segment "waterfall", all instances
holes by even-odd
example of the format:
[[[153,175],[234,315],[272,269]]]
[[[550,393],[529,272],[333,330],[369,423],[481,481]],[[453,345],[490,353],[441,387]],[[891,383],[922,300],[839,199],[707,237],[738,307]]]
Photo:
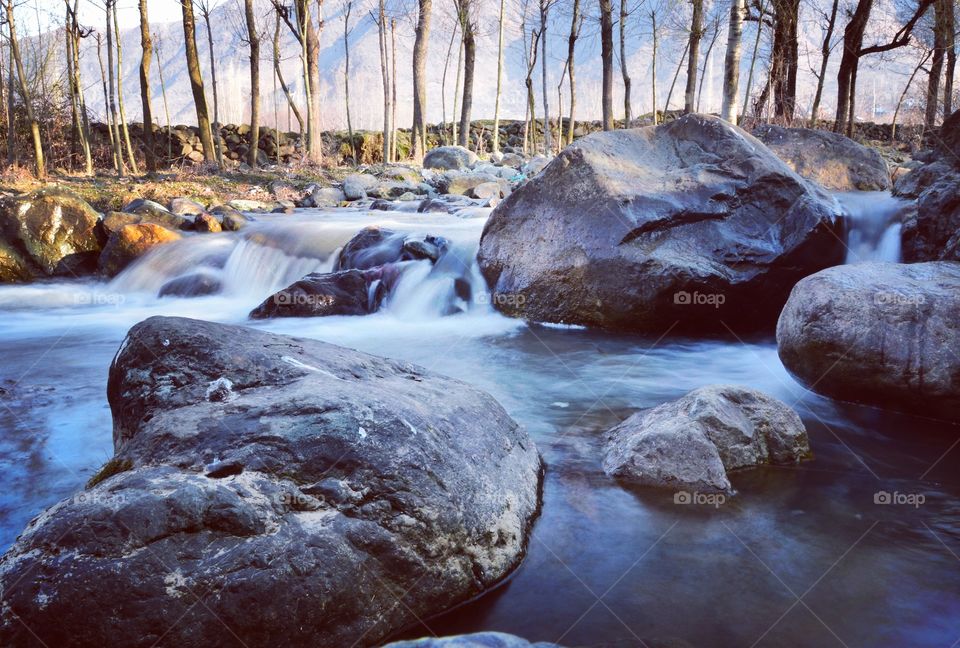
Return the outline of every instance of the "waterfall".
[[[897,198],[885,191],[853,192],[836,194],[847,215],[847,253],[845,264],[873,261],[896,262],[901,261],[901,228],[902,216],[909,206],[909,202]]]

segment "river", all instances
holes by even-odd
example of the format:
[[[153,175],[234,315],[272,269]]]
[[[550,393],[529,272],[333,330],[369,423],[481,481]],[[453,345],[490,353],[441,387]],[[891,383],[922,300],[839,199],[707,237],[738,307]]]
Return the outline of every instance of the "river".
[[[77,490],[112,453],[111,420],[105,393],[108,366],[129,326],[153,314],[177,315],[256,326],[271,331],[319,339],[409,361],[474,384],[494,395],[534,438],[547,464],[542,513],[536,522],[525,561],[506,583],[481,598],[412,629],[409,636],[497,630],[568,645],[639,646],[953,646],[960,638],[960,462],[957,425],[831,401],[806,391],[782,368],[773,339],[712,341],[615,335],[568,327],[527,324],[498,315],[490,306],[473,258],[488,211],[474,207],[453,215],[344,209],[261,216],[241,233],[194,236],[152,252],[109,283],[71,281],[0,287],[0,461],[5,487],[0,495],[0,545],[9,546],[28,521],[49,505]],[[633,412],[680,396],[692,388],[719,382],[757,387],[796,407],[807,427],[815,459],[800,466],[763,468],[731,475],[737,494],[718,506],[675,504],[672,493],[626,488],[605,476],[600,467],[605,431]],[[374,223],[399,230],[443,235],[454,243],[454,251],[433,272],[425,261],[410,265],[382,311],[372,316],[249,321],[245,315],[268,295],[311,271],[330,269],[334,252],[362,227]],[[839,196],[852,215],[849,262],[898,259],[899,204],[885,193]],[[157,298],[158,290],[170,279],[200,270],[222,285],[220,294],[198,298]],[[882,492],[914,496],[909,504],[877,504]],[[473,287],[468,299],[455,286],[457,278]]]

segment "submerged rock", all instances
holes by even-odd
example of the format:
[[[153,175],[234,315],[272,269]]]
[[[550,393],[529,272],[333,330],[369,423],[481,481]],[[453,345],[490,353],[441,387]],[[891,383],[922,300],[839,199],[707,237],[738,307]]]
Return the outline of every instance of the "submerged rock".
[[[211,214],[204,213],[197,215],[194,219],[194,228],[197,232],[204,233],[220,233],[223,229],[220,222],[217,217]]]
[[[786,404],[757,390],[727,385],[715,385],[697,389],[676,400],[635,414],[609,431],[603,466],[607,474],[641,485],[685,489],[708,493],[714,492],[727,493],[733,491],[726,472],[766,464],[790,464],[809,456],[810,448],[805,428],[799,416]]]
[[[338,258],[336,270],[358,269],[367,270],[398,262],[426,259],[436,262],[449,248],[449,242],[441,236],[409,234],[375,226],[371,226],[363,229],[342,248]]]
[[[159,297],[175,296],[180,297],[192,297],[203,296],[218,293],[222,287],[221,281],[217,277],[205,272],[199,272],[176,278],[165,283],[159,291]]]
[[[494,210],[483,231],[478,258],[482,272],[493,291],[493,303],[507,314],[534,320],[647,332],[715,332],[771,330],[792,286],[802,277],[844,260],[839,204],[833,197],[792,171],[761,143],[737,127],[705,115],[689,115],[660,126],[591,134],[568,147],[539,175],[518,188]]]
[[[4,260],[0,262],[5,268],[0,278],[7,277],[9,281],[41,276],[71,276],[95,271],[98,256],[103,242],[99,227],[100,214],[81,198],[68,189],[54,186],[37,190],[29,194],[4,200],[0,207],[0,243],[4,249],[0,254]]]
[[[383,290],[372,284],[380,277],[376,271],[345,270],[331,273],[313,273],[270,296],[249,314],[252,319],[262,319],[276,317],[306,317],[340,315],[365,315],[374,312],[382,299]]]
[[[34,520],[0,562],[4,606],[0,612],[0,645],[120,645],[204,648],[237,641],[249,647],[370,646],[413,622],[474,597],[502,580],[519,563],[537,503],[541,464],[531,439],[490,396],[465,384],[415,367],[316,341],[193,320],[154,317],[132,328],[111,366],[107,392],[114,419],[115,467],[99,484],[61,502]]]
[[[427,169],[454,170],[461,170],[471,168],[477,161],[477,156],[471,151],[463,147],[457,146],[441,146],[428,151],[423,160],[423,167]]]
[[[877,150],[866,147],[839,133],[805,128],[788,128],[767,124],[754,128],[753,134],[798,174],[828,189],[840,191],[883,191],[891,188],[890,172],[885,161]]]
[[[99,259],[99,268],[105,275],[112,276],[117,274],[133,261],[155,247],[182,239],[181,235],[176,232],[152,223],[138,223],[125,225],[112,234]]]
[[[825,270],[798,282],[785,306],[777,328],[778,352],[785,367],[811,389],[831,397],[887,408],[955,419],[960,411],[960,262],[932,262],[915,264],[869,263],[840,266]]]

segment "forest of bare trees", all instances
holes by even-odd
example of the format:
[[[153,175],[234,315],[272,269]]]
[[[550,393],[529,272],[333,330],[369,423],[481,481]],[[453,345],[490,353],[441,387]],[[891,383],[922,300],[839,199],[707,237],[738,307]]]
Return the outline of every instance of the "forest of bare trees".
[[[765,0],[465,0],[178,0],[184,42],[180,64],[190,79],[199,152],[190,159],[223,169],[221,88],[214,32],[233,27],[248,56],[249,88],[244,162],[252,168],[280,158],[275,146],[264,154],[261,123],[265,88],[274,87],[274,115],[278,96],[301,135],[300,161],[312,165],[358,162],[358,142],[352,119],[352,49],[359,31],[376,29],[382,106],[362,108],[381,111],[380,159],[421,159],[430,146],[445,142],[480,149],[476,128],[492,133],[489,148],[501,150],[502,98],[509,92],[523,96],[523,149],[551,154],[573,141],[583,108],[578,103],[577,71],[603,70],[597,101],[602,129],[655,124],[678,113],[708,110],[704,96],[714,56],[722,61],[720,116],[738,123],[763,121],[828,128],[851,135],[858,117],[858,76],[866,63],[895,55],[909,62],[907,74],[890,76],[898,101],[887,117],[894,137],[897,122],[912,114],[927,129],[933,129],[953,108],[957,25],[953,0]],[[124,51],[117,0],[66,0],[56,13],[50,0],[3,0],[0,45],[0,117],[9,166],[25,166],[41,179],[53,168],[89,175],[106,170],[119,175],[152,173],[176,156],[169,132],[171,126],[164,75],[171,76],[170,63],[160,64],[161,41],[151,33],[150,4],[161,0],[129,0],[139,16],[139,52]],[[322,117],[321,50],[332,45],[342,52],[344,63],[336,92],[347,117],[347,159],[324,142]],[[121,82],[124,56],[139,60],[140,113],[150,128],[133,129]],[[494,114],[475,114],[476,93],[493,96]],[[503,74],[507,55],[522,59],[523,79]],[[478,86],[478,68],[496,67],[496,87]],[[99,59],[100,78],[84,78],[83,55]],[[444,44],[443,69],[427,64],[439,38]],[[282,61],[298,60],[298,79],[284,78]],[[104,112],[96,115],[90,108],[89,95],[102,93]],[[812,103],[799,101],[798,84],[814,87]],[[411,93],[398,92],[398,77],[412,76]],[[325,28],[332,13],[343,23],[339,34]],[[429,111],[442,114],[442,123],[431,129],[426,119]],[[412,106],[412,121],[398,124],[398,112]],[[638,67],[635,53],[643,46],[647,64]],[[197,38],[205,42],[210,61],[202,60]],[[637,88],[644,88],[648,101],[636,103]],[[261,79],[261,61],[272,73]],[[154,106],[158,85],[163,107]]]

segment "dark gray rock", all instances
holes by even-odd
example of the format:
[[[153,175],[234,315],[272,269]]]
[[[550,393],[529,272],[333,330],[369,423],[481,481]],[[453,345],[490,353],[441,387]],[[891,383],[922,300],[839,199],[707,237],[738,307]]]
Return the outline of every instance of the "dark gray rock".
[[[203,272],[198,272],[171,280],[164,284],[159,291],[159,297],[175,296],[180,297],[191,297],[204,296],[217,293],[222,287],[220,280],[211,274]]]
[[[777,328],[778,352],[785,367],[810,388],[830,397],[927,415],[955,419],[960,409],[960,262],[934,262],[913,264],[869,263],[833,267],[798,282],[785,306]]]
[[[801,418],[786,404],[757,390],[727,385],[713,385],[692,391],[679,399],[633,415],[609,432],[603,466],[606,473],[639,485],[676,488],[708,493],[733,491],[726,472],[766,464],[793,464],[810,455],[809,441]]]
[[[518,564],[537,505],[541,463],[531,440],[491,397],[464,384],[415,367],[315,341],[181,318],[152,318],[132,328],[111,366],[107,393],[114,416],[115,474],[53,507],[32,522],[0,562],[4,606],[0,612],[0,644],[7,646],[178,646],[189,648],[242,644],[251,647],[370,646],[414,621],[472,598],[500,581]]]
[[[891,189],[890,172],[885,161],[877,150],[866,147],[839,133],[805,128],[788,128],[767,124],[763,124],[754,129],[753,134],[798,174],[831,190],[844,191],[878,191]]]
[[[336,268],[341,271],[351,269],[366,270],[400,262],[426,259],[437,261],[449,248],[449,242],[441,236],[409,234],[375,226],[371,226],[363,229],[356,235],[341,249]]]
[[[538,320],[646,332],[714,332],[772,330],[782,306],[797,279],[844,260],[839,206],[833,197],[792,171],[760,142],[738,128],[709,116],[689,115],[660,126],[592,134],[567,147],[542,173],[516,190],[494,210],[484,229],[478,257],[481,269],[493,292],[493,303],[509,315]]]
[[[269,297],[249,314],[252,319],[261,319],[279,317],[307,317],[341,315],[364,315],[374,312],[382,301],[384,289],[378,289],[381,284],[373,285],[379,278],[378,270],[344,270],[332,273],[317,273],[311,274]]]
[[[477,161],[477,156],[471,151],[465,148],[458,146],[441,146],[428,151],[423,160],[423,167],[427,169],[452,170],[461,170],[471,168]]]
[[[388,644],[383,648],[561,648],[558,644],[546,642],[538,642],[532,643],[517,636],[498,632],[482,632],[478,633],[443,637],[431,637],[415,640],[399,641]]]

